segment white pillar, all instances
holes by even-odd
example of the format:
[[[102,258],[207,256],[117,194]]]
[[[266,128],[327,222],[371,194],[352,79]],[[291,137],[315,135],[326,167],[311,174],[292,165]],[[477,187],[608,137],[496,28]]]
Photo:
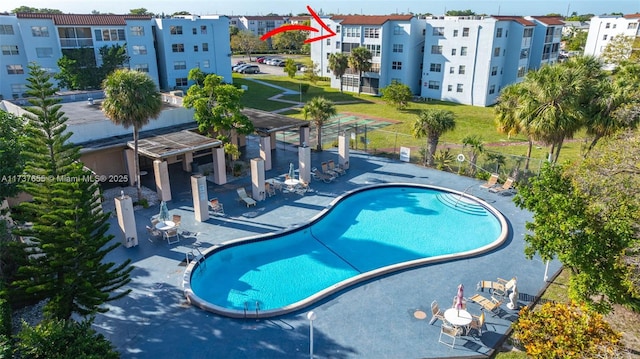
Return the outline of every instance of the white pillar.
[[[136,178],[135,173],[135,169],[134,150],[128,148],[124,150],[125,162],[130,186],[134,186]]]
[[[168,170],[168,165],[166,161],[158,160],[154,160],[154,172],[157,191],[160,200],[166,202],[171,201],[171,191]]]
[[[214,183],[220,185],[227,184],[224,150],[222,147],[212,148],[213,162],[213,177]]]
[[[300,127],[299,132],[300,144],[298,145],[302,146],[304,145],[309,146],[310,136],[310,128],[307,126],[303,126],[305,127]]]
[[[260,152],[260,156],[264,161],[264,170],[267,171],[272,169],[271,148],[271,136],[260,136],[259,141]]]
[[[339,156],[338,161],[339,165],[345,169],[349,169],[349,138],[343,134],[338,136],[338,154]]]
[[[307,146],[305,147],[298,147],[299,157],[299,180],[305,183],[310,183],[311,179],[311,148]]]
[[[194,211],[195,221],[203,222],[209,219],[208,202],[208,197],[207,188],[206,177],[200,174],[191,176],[191,185],[193,200]]]
[[[255,158],[250,160],[251,170],[252,196],[256,201],[261,201],[265,199],[265,169],[264,160],[260,158]]]
[[[193,152],[185,152],[183,156],[182,167],[185,172],[192,172]]]
[[[138,245],[138,237],[133,205],[131,197],[123,195],[115,198],[116,213],[119,227],[123,236],[123,245],[128,248]]]

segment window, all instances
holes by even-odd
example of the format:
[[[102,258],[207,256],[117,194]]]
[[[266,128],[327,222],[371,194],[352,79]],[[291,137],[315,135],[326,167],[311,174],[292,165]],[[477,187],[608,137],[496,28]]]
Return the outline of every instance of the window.
[[[454,29],[453,32],[453,37],[457,37],[458,35],[458,31],[459,33],[458,29]]]
[[[606,23],[605,27],[606,29],[610,28],[610,23]]]
[[[198,47],[199,49],[198,45],[194,45],[193,50],[194,52],[198,52]]]
[[[326,40],[326,45],[330,45],[331,44],[331,40],[332,39],[328,38]]]
[[[496,76],[497,74],[498,67],[497,66],[493,66],[491,69],[491,76]]]
[[[437,90],[440,89],[440,82],[438,81],[429,81],[428,83],[428,87],[429,89],[433,89]]]
[[[207,34],[207,26],[205,25],[201,25],[200,28],[200,33],[203,34]]]
[[[494,47],[494,57],[499,57],[501,52],[501,51],[500,47],[496,47],[495,49]]]
[[[38,58],[49,58],[53,57],[53,49],[51,48],[36,48],[36,53]]]
[[[463,28],[462,35],[462,37],[468,37],[469,35],[469,29],[470,28],[467,27]]]
[[[465,74],[466,70],[466,66],[464,65],[460,65],[458,71],[459,74]]]
[[[184,44],[172,44],[172,52],[184,52]]]
[[[210,66],[210,61],[208,60],[203,60],[202,65],[203,68],[209,68]]]
[[[528,57],[528,55],[529,49],[522,49],[520,55],[520,59],[524,59]]]
[[[453,85],[448,85],[447,87],[447,91],[450,92],[452,91],[453,87]]]
[[[145,55],[147,54],[147,50],[145,45],[134,45],[132,46],[133,54],[136,55]]]
[[[340,28],[342,28],[338,25],[336,25],[336,31],[334,32],[339,33],[340,33]]]
[[[607,40],[608,36],[607,34],[604,34],[602,40]]]
[[[176,78],[176,82],[175,82],[177,87],[183,86],[187,86],[188,84],[188,79],[186,78]]]
[[[636,22],[632,22],[634,23],[629,23],[628,25],[628,29],[636,29],[638,25],[638,23]]]
[[[3,45],[1,46],[2,54],[3,55],[19,55],[18,45]]]
[[[440,45],[432,45],[431,50],[431,54],[442,54],[442,49],[444,48]]]
[[[354,77],[344,77],[342,79],[343,81],[343,85],[347,87],[358,87],[359,85],[359,83],[358,78]]]
[[[400,61],[393,61],[392,64],[392,69],[395,70],[401,70],[402,68],[402,62]]]
[[[370,72],[379,73],[380,73],[380,64],[378,63],[372,63],[371,65]]]
[[[526,72],[526,68],[523,66],[522,66],[518,68],[517,76],[518,78],[523,77],[525,76]]]
[[[381,53],[381,45],[365,44],[364,47],[368,49],[371,53],[373,58],[374,57],[380,57]]]
[[[457,89],[455,90],[459,93],[462,93],[463,91],[463,84],[457,84]]]
[[[14,31],[12,25],[0,25],[0,35],[14,35]]]
[[[442,65],[438,63],[431,63],[430,66],[430,71],[433,72],[441,72],[441,67]]]
[[[16,64],[14,65],[7,65],[7,73],[10,74],[24,74],[24,70],[21,64]]]
[[[495,85],[491,85],[489,88],[489,94],[493,94],[495,93],[495,89],[496,89]]]
[[[465,46],[461,47],[461,50],[460,55],[462,56],[466,56],[467,54],[467,49],[469,49]]]
[[[344,30],[345,37],[360,37],[360,27],[346,26],[345,25]]]
[[[335,46],[336,44],[335,49],[340,49],[341,43],[338,41],[336,41]]]
[[[177,70],[182,70],[186,69],[186,61],[174,61],[174,69]]]
[[[126,40],[125,33],[124,29],[94,29],[94,33],[95,35],[96,41],[122,41]]]
[[[47,26],[31,26],[32,36],[37,37],[49,37],[49,31]]]
[[[131,35],[134,36],[144,36],[144,27],[142,26],[131,26],[130,29]]]
[[[496,36],[497,38],[501,38],[503,33],[503,29],[502,28],[498,28],[496,31]]]
[[[450,74],[454,74],[455,72],[455,67],[453,66],[451,66],[449,72]]]
[[[18,96],[28,91],[28,89],[26,85],[24,84],[11,84],[11,90],[13,95],[18,95]]]
[[[133,70],[140,72],[143,72],[147,73],[149,72],[149,68],[148,64],[137,64],[133,66]]]
[[[454,56],[456,55],[457,51],[456,47],[455,49],[454,47],[451,51],[451,55]]]
[[[170,26],[170,34],[173,35],[179,35],[183,34],[183,31],[182,26]]]
[[[327,52],[329,53],[326,53],[326,58],[328,61],[329,57],[330,59],[331,53]]]
[[[197,35],[197,29],[196,28],[192,28],[192,33],[193,35]]]
[[[403,51],[403,44],[393,44],[393,52],[396,53],[402,53]]]
[[[523,36],[524,38],[528,38],[532,37],[533,32],[533,28],[525,28],[523,32]]]
[[[364,37],[367,38],[379,38],[379,34],[380,28],[366,27],[364,29]]]
[[[396,35],[402,35],[404,32],[402,26],[398,25],[395,25],[394,28],[393,34]]]
[[[208,44],[209,43],[202,43],[202,51],[204,52],[208,52],[209,49]]]
[[[444,27],[434,27],[433,30],[433,36],[444,36]]]
[[[425,36],[426,34],[426,29],[422,29],[422,36]]]

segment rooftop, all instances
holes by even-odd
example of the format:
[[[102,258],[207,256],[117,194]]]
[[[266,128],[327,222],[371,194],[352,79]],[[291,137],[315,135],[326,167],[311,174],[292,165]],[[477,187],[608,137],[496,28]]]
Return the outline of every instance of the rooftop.
[[[151,20],[151,15],[127,15],[85,14],[58,14],[36,13],[16,13],[17,18],[28,19],[52,19],[55,25],[105,25],[122,26],[126,25],[126,20]]]
[[[388,21],[410,21],[415,15],[335,15],[331,17],[331,19],[337,21],[341,20],[341,25],[381,25]]]

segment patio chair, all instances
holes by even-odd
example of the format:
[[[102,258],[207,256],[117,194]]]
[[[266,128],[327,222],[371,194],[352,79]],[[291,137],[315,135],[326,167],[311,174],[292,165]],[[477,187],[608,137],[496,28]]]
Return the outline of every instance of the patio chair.
[[[514,179],[512,178],[508,178],[503,185],[504,186],[499,187],[495,187],[489,188],[489,191],[495,193],[500,193],[511,190],[514,182]]]
[[[444,322],[444,314],[439,308],[437,301],[434,300],[431,304],[432,319],[431,320],[429,324],[433,324],[438,319]]]
[[[484,311],[482,311],[480,316],[478,316],[472,315],[472,321],[469,325],[468,328],[468,332],[472,330],[473,330],[477,331],[480,336],[482,335],[482,329],[484,325],[485,321],[485,316]]]
[[[275,188],[268,182],[265,182],[265,193],[270,197],[276,194]]]
[[[163,232],[163,234],[169,245],[179,242],[179,235],[177,227],[173,227],[173,228],[167,230]],[[174,238],[175,236],[175,241],[170,238]]]
[[[498,174],[492,174],[486,183],[480,185],[480,187],[490,189],[488,188],[493,188],[498,182],[499,177]]]
[[[146,228],[147,231],[149,235],[148,241],[153,242],[153,240],[162,237],[162,232],[155,228],[147,225]]]
[[[505,284],[498,281],[489,281],[483,280],[478,283],[476,289],[481,291],[488,290],[488,292],[494,296],[500,297],[504,297],[506,295],[507,289],[505,288]]]
[[[490,299],[483,296],[479,294],[475,294],[475,295],[468,299],[480,305],[484,309],[488,311],[493,313],[493,317],[498,314],[495,310],[499,310],[500,306],[504,301],[497,299],[492,296]]]
[[[329,169],[328,164],[327,162],[322,162],[321,164],[322,172],[323,174],[328,175],[334,178],[339,176],[338,173]]]
[[[157,224],[161,221],[156,217],[152,217],[154,218],[151,218],[151,225],[154,229],[156,225]]]
[[[209,207],[211,211],[215,214],[224,215],[224,211],[223,204],[219,202],[218,198],[213,198],[209,200]]]
[[[300,181],[298,185],[296,185],[295,189],[295,193],[300,194],[298,195],[303,195],[310,190],[309,185],[308,183],[301,181]]]
[[[172,221],[173,221],[176,227],[179,227],[181,223],[181,215],[173,215],[172,217]]]
[[[335,162],[333,160],[329,160],[327,163],[328,167],[328,170],[333,172],[337,174],[338,175],[342,175],[346,174],[346,171],[343,169],[335,166]]]
[[[239,201],[240,201],[244,202],[247,208],[251,206],[255,206],[257,202],[252,198],[248,196],[244,187],[240,187],[236,189],[236,190],[239,197]]]
[[[462,328],[452,326],[444,321],[441,327],[441,329],[439,338],[439,342],[448,346],[454,349],[456,339],[460,336],[462,332]],[[443,341],[443,336],[448,337],[452,342]]]

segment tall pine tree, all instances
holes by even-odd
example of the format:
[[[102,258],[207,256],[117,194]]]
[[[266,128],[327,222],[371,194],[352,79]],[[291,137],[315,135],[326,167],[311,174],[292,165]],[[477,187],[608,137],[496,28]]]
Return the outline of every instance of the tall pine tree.
[[[34,297],[50,299],[44,309],[45,315],[51,318],[68,319],[75,313],[84,316],[107,311],[100,305],[127,295],[129,291],[119,290],[130,281],[129,274],[132,269],[127,261],[119,265],[111,262],[104,262],[105,256],[120,244],[108,244],[113,237],[105,234],[108,229],[108,215],[100,211],[99,184],[92,180],[91,172],[79,162],[79,148],[68,141],[71,133],[65,132],[67,119],[61,111],[60,99],[54,98],[57,89],[52,85],[49,75],[35,64],[31,64],[28,91],[30,104],[26,133],[28,138],[24,155],[26,159],[25,172],[29,180],[23,183],[23,190],[33,197],[33,201],[20,203],[23,221],[33,223],[29,228],[19,230],[17,234],[30,238],[28,249],[31,254],[29,263],[19,269],[19,277],[14,284]]]

